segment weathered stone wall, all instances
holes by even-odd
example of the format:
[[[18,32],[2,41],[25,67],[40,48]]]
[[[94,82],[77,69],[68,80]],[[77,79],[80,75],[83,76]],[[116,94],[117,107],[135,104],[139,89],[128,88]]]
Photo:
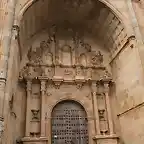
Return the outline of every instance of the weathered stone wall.
[[[117,108],[117,115],[120,123],[121,131],[121,135],[122,139],[126,144],[129,143],[135,144],[136,143],[142,143],[144,142],[140,135],[142,135],[143,126],[141,121],[142,117],[139,116],[143,109],[144,108],[139,108],[138,106],[143,104],[144,99],[143,96],[144,91],[143,86],[143,75],[142,68],[137,50],[137,47],[130,47],[131,44],[126,46],[124,50],[120,53],[112,63],[113,75],[114,80],[116,85],[115,91],[116,99],[117,103],[115,104],[115,108]]]
[[[120,52],[112,62],[113,77],[116,85],[114,90],[111,98],[113,115],[115,126],[115,132],[119,134],[125,144],[139,144],[144,143],[143,128],[143,99],[144,101],[143,94],[144,93],[143,86],[143,76],[142,65],[139,56],[137,46],[135,47],[129,45]],[[25,65],[26,61],[25,57],[23,57],[22,61],[20,66],[19,61],[19,51],[17,46],[13,42],[10,54],[11,54],[11,62],[9,62],[10,67],[9,70],[8,82],[6,94],[6,99],[5,112],[10,111],[5,122],[6,124],[5,133],[5,137],[3,142],[8,144],[15,143],[16,139],[20,137],[20,138],[24,136],[25,126],[25,105],[26,95],[25,90],[22,86],[18,86],[17,80],[20,67],[22,67]],[[110,4],[111,7],[114,11],[113,5],[127,21],[124,23],[130,23],[129,13],[127,6],[125,2],[121,0],[117,1],[109,0],[106,4]],[[140,29],[143,36],[143,9],[139,9],[137,2],[133,4],[137,16]],[[28,4],[28,0],[19,0],[17,4],[16,11],[16,22],[20,21],[18,15],[21,15],[22,9]],[[47,97],[47,101],[48,105],[55,103],[58,98],[57,94],[53,93],[52,89]],[[14,96],[13,103],[13,108],[10,109],[8,103],[12,95]],[[88,93],[84,91],[80,94],[76,92],[74,98],[77,94],[79,100],[82,95]],[[105,61],[107,65],[109,58],[109,56],[105,55]],[[28,47],[22,55],[26,56]],[[84,99],[90,102],[89,97],[85,97]],[[100,47],[94,44],[92,44],[102,50],[101,45]],[[44,38],[43,36],[40,38],[40,40]],[[58,91],[59,95],[63,95]],[[70,89],[75,91],[75,88]],[[62,87],[63,91],[65,89]]]
[[[19,49],[16,37],[17,36],[15,32],[17,31],[13,30],[13,34],[11,42],[10,53],[8,69],[8,74],[7,72],[8,77],[7,78],[7,82],[5,92],[4,112],[5,117],[4,121],[5,127],[4,133],[4,137],[2,137],[3,143],[13,143],[15,140],[17,136],[19,136],[21,128],[20,130],[19,128],[21,123],[21,119],[24,119],[22,110],[24,110],[22,107],[24,103],[24,101],[22,95],[18,93],[18,86],[17,82],[19,74],[20,59],[19,54]]]
[[[143,25],[144,21],[144,2],[142,0],[138,1],[139,0],[133,0],[132,3],[133,7],[136,17],[137,23],[138,21],[139,28],[141,32],[141,34],[144,40],[144,23]]]

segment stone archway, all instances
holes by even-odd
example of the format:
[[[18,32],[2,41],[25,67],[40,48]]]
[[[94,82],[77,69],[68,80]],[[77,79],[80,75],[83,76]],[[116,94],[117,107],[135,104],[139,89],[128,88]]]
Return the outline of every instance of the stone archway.
[[[33,139],[39,138],[38,140],[43,142],[50,141],[51,137],[45,131],[46,127],[45,120],[46,111],[45,104],[49,106],[55,101],[59,101],[65,94],[66,100],[73,95],[77,96],[74,98],[87,103],[91,106],[90,111],[93,115],[91,119],[91,126],[95,129],[89,134],[91,143],[93,143],[93,140],[104,143],[112,141],[116,144],[118,143],[117,136],[114,136],[114,130],[109,97],[110,85],[112,81],[112,74],[111,76],[109,61],[114,58],[125,45],[131,40],[123,23],[106,5],[98,1],[89,0],[84,4],[85,0],[80,3],[76,0],[76,3],[72,1],[64,0],[59,1],[55,0],[50,1],[49,5],[47,0],[37,1],[26,10],[21,21],[19,37],[21,42],[21,48],[26,57],[22,56],[22,69],[20,72],[20,79],[22,82],[26,81],[27,89],[27,100],[26,123],[26,132],[23,141],[31,142]],[[38,104],[37,106],[30,105],[30,102],[35,100],[28,98],[36,94],[41,100],[36,100]],[[37,92],[33,92],[33,86],[36,84],[39,88]],[[30,113],[34,116],[34,119],[39,119],[36,124],[33,118],[31,122]],[[51,141],[55,143],[54,134]],[[62,140],[65,137],[61,136]],[[41,139],[43,136],[45,140]],[[40,9],[42,5],[43,9]],[[74,122],[77,122],[76,118]],[[63,106],[67,106],[67,104]]]
[[[57,104],[54,108],[52,112],[51,126],[52,128],[52,144],[61,143],[66,144],[70,143],[77,144],[88,144],[88,119],[85,111],[83,107],[78,103],[74,101],[66,100],[68,101],[63,101]]]

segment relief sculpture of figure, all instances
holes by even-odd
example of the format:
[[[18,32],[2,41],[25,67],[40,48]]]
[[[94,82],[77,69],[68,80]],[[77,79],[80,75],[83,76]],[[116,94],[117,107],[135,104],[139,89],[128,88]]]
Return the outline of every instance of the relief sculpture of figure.
[[[41,58],[42,64],[47,65],[52,65],[53,61],[52,53],[50,53],[49,43],[44,41],[43,40],[40,44],[40,46],[42,50],[42,60]]]
[[[46,65],[52,65],[53,63],[53,55],[48,51],[44,51],[42,57],[42,63]]]
[[[81,65],[85,67],[87,66],[87,58],[85,54],[81,54],[79,58],[79,61],[80,65]]]
[[[64,45],[62,48],[62,64],[65,65],[71,65],[72,63],[71,49],[72,48],[68,45]]]
[[[40,62],[41,54],[41,49],[39,47],[33,48],[31,47],[28,52],[28,55],[27,56],[30,62],[31,63],[36,64]]]

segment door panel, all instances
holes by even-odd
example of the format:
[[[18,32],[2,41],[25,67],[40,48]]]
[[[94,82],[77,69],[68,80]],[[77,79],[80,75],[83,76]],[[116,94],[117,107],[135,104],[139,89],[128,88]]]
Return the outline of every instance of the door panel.
[[[74,144],[88,144],[88,132],[87,125],[88,123],[86,113],[83,107],[79,104],[73,101],[64,101],[60,103],[56,105],[57,106],[53,109],[52,116],[52,144],[69,144],[67,143]]]

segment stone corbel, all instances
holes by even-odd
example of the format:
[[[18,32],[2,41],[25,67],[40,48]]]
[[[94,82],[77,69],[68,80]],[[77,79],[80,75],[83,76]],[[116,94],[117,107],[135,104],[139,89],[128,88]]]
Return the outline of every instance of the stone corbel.
[[[56,89],[59,89],[60,87],[60,86],[64,80],[60,77],[54,77],[52,80],[54,84]]]
[[[75,81],[77,89],[81,89],[83,86],[85,82],[85,79],[80,80],[82,79],[75,79]]]

